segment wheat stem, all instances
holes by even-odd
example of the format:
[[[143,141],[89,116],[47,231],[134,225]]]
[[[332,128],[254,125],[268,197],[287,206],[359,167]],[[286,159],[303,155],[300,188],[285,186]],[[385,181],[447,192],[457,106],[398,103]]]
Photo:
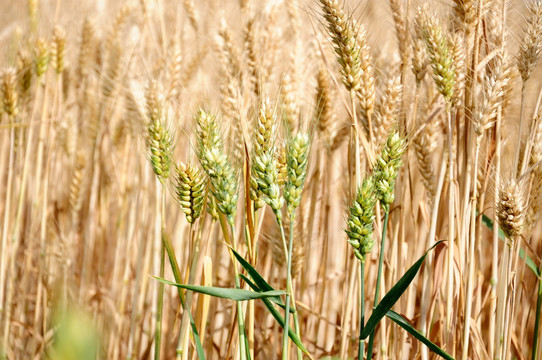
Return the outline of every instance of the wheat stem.
[[[358,348],[358,359],[363,360],[365,343],[362,337],[362,333],[364,328],[365,316],[365,302],[364,283],[365,263],[365,259],[360,260],[360,307],[359,311],[360,311],[359,327]]]
[[[542,282],[539,277],[538,282],[537,301],[536,308],[535,323],[532,341],[533,345],[532,351],[532,355],[531,359],[536,360],[538,353],[538,337],[539,331],[540,321],[542,306]],[[539,274],[542,273],[542,266],[538,269]]]
[[[289,315],[291,292],[291,285],[289,279],[289,272],[288,270],[287,279],[287,284],[285,304],[285,318],[283,331],[282,342],[282,360],[288,360],[289,358],[288,354],[289,346],[289,339],[288,335],[289,323],[290,313]],[[279,226],[284,247],[287,260],[287,265],[289,269],[291,266],[291,249],[289,245],[287,245],[282,221],[281,219],[277,218],[277,221]],[[291,223],[290,225],[291,229],[293,227]]]
[[[476,137],[474,164],[472,198],[471,204],[470,237],[469,248],[467,258],[469,259],[467,272],[468,276],[467,283],[467,293],[465,303],[465,319],[463,337],[463,348],[462,359],[466,360],[468,356],[469,343],[470,339],[470,328],[472,304],[474,276],[475,251],[476,231],[477,194],[477,187],[478,165],[480,148],[481,136]]]
[[[164,283],[159,281],[158,288],[158,298],[156,314],[156,320],[154,358],[156,360],[160,360],[161,347],[162,327],[163,304],[164,300]],[[160,221],[161,229],[160,234],[164,231],[165,227],[165,196],[166,192],[163,184],[160,183],[161,187],[161,202],[160,213],[159,215],[161,220]],[[160,278],[164,279],[165,267],[165,248],[163,240],[161,234],[159,238],[160,244],[160,265],[159,274]]]
[[[384,218],[382,234],[380,250],[379,259],[379,263],[376,282],[373,309],[373,312],[379,302],[379,293],[381,281],[383,264],[384,257],[385,243],[387,226],[389,215],[389,205],[383,205],[384,214]],[[372,360],[373,342],[374,344],[375,331],[373,330],[370,335],[368,344],[367,353],[367,358]]]
[[[5,265],[7,261],[8,245],[7,239],[11,200],[11,190],[13,183],[12,179],[13,177],[14,148],[15,128],[11,126],[10,133],[10,137],[8,161],[8,175],[6,189],[6,196],[5,200],[4,213],[2,237],[2,269],[0,281],[0,292],[1,290],[0,305],[2,313],[1,318],[4,322],[6,324],[10,322],[10,314],[6,311],[9,304],[4,305],[4,279],[8,267]],[[0,351],[0,358],[4,359],[7,357],[6,352],[9,348],[7,331],[2,336],[2,348]]]

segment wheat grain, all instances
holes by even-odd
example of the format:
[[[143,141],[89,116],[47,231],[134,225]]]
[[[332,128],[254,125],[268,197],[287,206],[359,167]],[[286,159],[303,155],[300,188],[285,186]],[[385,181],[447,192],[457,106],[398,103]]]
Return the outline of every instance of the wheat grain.
[[[520,46],[517,65],[523,81],[526,82],[530,77],[540,56],[542,49],[542,4],[539,0],[532,3],[529,9],[530,15],[526,32],[525,31],[524,39]]]

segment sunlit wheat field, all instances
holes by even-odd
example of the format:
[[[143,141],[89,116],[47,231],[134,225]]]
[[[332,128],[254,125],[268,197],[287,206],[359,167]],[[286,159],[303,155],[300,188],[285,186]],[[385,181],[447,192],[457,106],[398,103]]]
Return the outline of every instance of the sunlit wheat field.
[[[542,235],[539,221],[542,205],[542,71],[538,65],[542,50],[542,2],[535,0],[4,0],[0,1],[0,359],[193,359],[425,359],[541,359]]]

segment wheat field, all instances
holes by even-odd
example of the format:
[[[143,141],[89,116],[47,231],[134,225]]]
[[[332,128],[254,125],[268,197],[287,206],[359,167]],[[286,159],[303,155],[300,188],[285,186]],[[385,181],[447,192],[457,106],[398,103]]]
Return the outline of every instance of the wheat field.
[[[0,359],[441,359],[542,359],[539,332],[542,302],[542,232],[539,217],[542,206],[542,70],[537,66],[542,50],[542,3],[538,0],[509,1],[503,0],[137,0],[3,0],[0,4]]]

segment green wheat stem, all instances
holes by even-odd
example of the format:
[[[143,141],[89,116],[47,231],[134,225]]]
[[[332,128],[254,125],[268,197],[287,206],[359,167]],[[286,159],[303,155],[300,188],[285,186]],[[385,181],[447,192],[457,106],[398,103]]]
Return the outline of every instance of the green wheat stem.
[[[364,347],[365,345],[364,340],[362,337],[362,332],[364,328],[365,313],[364,306],[365,293],[364,292],[364,283],[365,261],[364,257],[360,262],[360,319],[359,328],[358,351],[358,359],[363,360],[364,352]]]
[[[164,283],[160,282],[158,290],[158,297],[156,319],[155,347],[154,358],[156,360],[160,359],[161,346],[162,324],[163,305],[164,291]],[[164,278],[165,268],[165,250],[164,241],[160,241],[160,278]],[[161,206],[161,228],[163,233],[165,226],[165,192],[164,185],[162,184],[161,192],[162,197]]]
[[[287,289],[291,296],[291,307],[293,311],[294,326],[296,334],[299,338],[301,338],[299,322],[298,315],[295,304],[295,296],[293,290],[292,280],[291,275],[291,269],[293,246],[294,231],[295,209],[290,213],[289,245],[288,249],[287,274]],[[302,350],[297,346],[297,353],[298,359],[303,359]],[[289,314],[289,308],[286,308],[286,314]]]
[[[389,214],[389,205],[384,205],[384,213],[385,211],[384,220],[382,234],[381,245],[380,249],[379,262],[376,285],[374,301],[373,310],[375,309],[378,303],[381,279],[383,263],[385,244],[387,226]],[[375,334],[375,331],[373,330],[370,335],[367,354],[368,358],[372,359],[372,353]]]
[[[189,279],[188,283],[193,284],[195,276],[195,270],[197,262],[199,255],[199,243],[200,237],[197,238],[196,248],[194,249],[194,253],[191,264],[190,269]],[[180,327],[178,343],[176,352],[177,354],[177,358],[180,359],[182,355],[183,351],[189,351],[183,348],[183,339],[186,333],[185,332],[184,323],[186,320],[181,321]],[[193,244],[196,236],[195,237],[194,224],[190,222],[189,231],[189,244]],[[190,309],[191,305],[191,293],[187,293],[186,300],[186,306],[183,301],[183,309],[185,305],[186,309]]]
[[[235,289],[241,289],[240,284],[238,266],[232,251],[231,250],[237,251],[236,247],[235,234],[235,227],[232,221],[227,220],[230,225],[231,233],[231,239],[230,239],[226,223],[224,216],[220,216],[220,222],[223,233],[227,243],[228,243],[232,246],[229,249],[230,256],[233,264],[234,269]],[[242,305],[240,301],[236,301],[237,311],[238,326],[239,346],[240,360],[247,360],[247,353],[248,355],[248,360],[250,360],[250,354],[248,350],[249,349],[246,335],[243,312]]]
[[[290,286],[289,275],[287,277],[287,284],[285,304],[285,317],[283,333],[282,342],[282,360],[288,360],[288,347],[289,341],[288,341],[289,315],[290,304],[291,290]],[[277,216],[277,222],[279,226],[283,243],[286,251],[286,240],[284,232],[283,223],[281,219]],[[291,258],[287,250],[287,257],[288,269],[291,265]]]
[[[542,282],[539,277],[538,282],[538,286],[537,301],[536,310],[535,323],[533,337],[533,341],[532,360],[537,359],[538,353],[538,337],[540,324],[540,320],[542,304]],[[539,275],[542,271],[542,265],[539,269]]]
[[[250,359],[250,353],[249,346],[246,333],[244,317],[241,301],[237,301],[238,324],[239,340],[240,350],[239,348],[240,355],[240,359],[243,360]],[[239,277],[239,273],[237,263],[234,259],[235,286],[237,289],[241,289]],[[232,237],[231,242],[233,250],[237,252],[236,245],[235,230],[235,226],[230,222]]]
[[[182,283],[182,279],[180,270],[174,251],[172,244],[170,240],[165,231],[162,231],[162,241],[164,245],[170,263],[174,278],[176,283]],[[201,345],[199,336],[194,319],[191,313],[187,307],[184,296],[180,287],[177,287],[178,294],[180,299],[181,306],[188,314],[192,332],[195,336],[194,335],[195,341],[197,346],[196,349],[201,348]],[[200,360],[206,359],[204,353],[197,353]]]

